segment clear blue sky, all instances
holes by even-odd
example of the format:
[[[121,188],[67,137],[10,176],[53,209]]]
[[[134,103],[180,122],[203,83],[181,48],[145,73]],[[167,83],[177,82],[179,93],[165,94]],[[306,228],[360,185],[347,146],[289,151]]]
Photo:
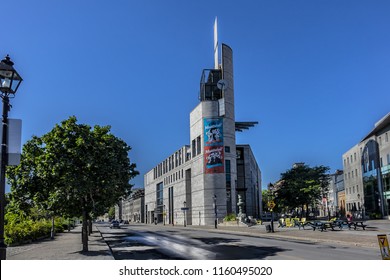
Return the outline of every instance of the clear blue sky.
[[[310,165],[328,165],[332,171],[342,168],[342,154],[359,142],[380,118],[390,111],[390,1],[371,1],[311,0],[195,1],[67,0],[49,1],[13,0],[2,2],[2,28],[0,40],[0,56],[10,55],[16,68],[24,79],[15,99],[11,100],[13,106],[9,117],[23,119],[22,139],[23,143],[35,135],[41,136],[52,129],[55,124],[74,114],[82,124],[112,125],[112,132],[127,142],[133,149],[130,153],[131,160],[136,163],[141,175],[132,181],[140,188],[143,184],[143,175],[176,150],[189,142],[189,113],[198,103],[199,84],[202,68],[213,68],[213,23],[216,15],[219,22],[219,41],[231,45],[234,55],[236,121],[259,121],[259,125],[238,135],[238,142],[251,145],[262,172],[263,185],[277,180],[295,162],[304,162]]]

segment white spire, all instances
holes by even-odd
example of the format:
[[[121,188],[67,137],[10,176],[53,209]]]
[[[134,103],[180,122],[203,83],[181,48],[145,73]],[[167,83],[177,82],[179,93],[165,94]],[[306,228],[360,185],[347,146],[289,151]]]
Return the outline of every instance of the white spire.
[[[214,67],[215,69],[219,69],[218,56],[218,38],[217,21],[217,17],[215,17],[214,28]]]

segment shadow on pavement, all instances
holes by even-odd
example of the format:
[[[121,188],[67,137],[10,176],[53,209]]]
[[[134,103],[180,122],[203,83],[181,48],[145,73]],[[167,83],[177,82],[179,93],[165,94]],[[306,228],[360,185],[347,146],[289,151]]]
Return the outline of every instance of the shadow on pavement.
[[[220,245],[214,247],[214,252],[216,252],[216,260],[232,260],[239,259],[243,260],[256,259],[264,259],[269,257],[274,256],[281,252],[289,251],[278,247],[247,246],[247,245],[243,246],[239,246],[235,245],[236,246],[226,245]]]

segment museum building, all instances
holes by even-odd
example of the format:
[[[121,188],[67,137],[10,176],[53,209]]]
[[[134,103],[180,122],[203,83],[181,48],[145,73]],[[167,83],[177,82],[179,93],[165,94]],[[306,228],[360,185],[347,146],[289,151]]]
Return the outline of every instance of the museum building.
[[[214,51],[215,65],[214,69],[204,69],[201,73],[199,103],[190,114],[190,145],[185,145],[173,153],[144,175],[145,203],[145,209],[144,214],[146,223],[159,223],[175,225],[214,225],[229,214],[234,213],[243,217],[260,217],[262,209],[261,184],[261,172],[251,149],[250,145],[240,145],[236,143],[236,133],[254,126],[258,122],[236,122],[235,117],[233,61],[233,51],[227,44],[221,44],[221,57],[218,56],[218,43],[215,34],[214,41]],[[217,34],[215,25],[213,33]]]

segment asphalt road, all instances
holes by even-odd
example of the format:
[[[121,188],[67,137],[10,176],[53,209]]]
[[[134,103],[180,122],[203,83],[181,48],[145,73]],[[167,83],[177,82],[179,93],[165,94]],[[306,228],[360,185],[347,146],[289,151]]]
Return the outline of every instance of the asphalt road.
[[[230,233],[222,233],[181,227],[145,225],[139,224],[124,225],[119,229],[110,229],[107,224],[98,224],[98,229],[111,249],[115,259],[136,259],[140,260],[153,259],[223,260],[248,259],[289,260],[381,260],[380,251],[376,248],[361,247],[348,244],[321,242],[306,240],[284,240],[262,237],[256,237]]]

